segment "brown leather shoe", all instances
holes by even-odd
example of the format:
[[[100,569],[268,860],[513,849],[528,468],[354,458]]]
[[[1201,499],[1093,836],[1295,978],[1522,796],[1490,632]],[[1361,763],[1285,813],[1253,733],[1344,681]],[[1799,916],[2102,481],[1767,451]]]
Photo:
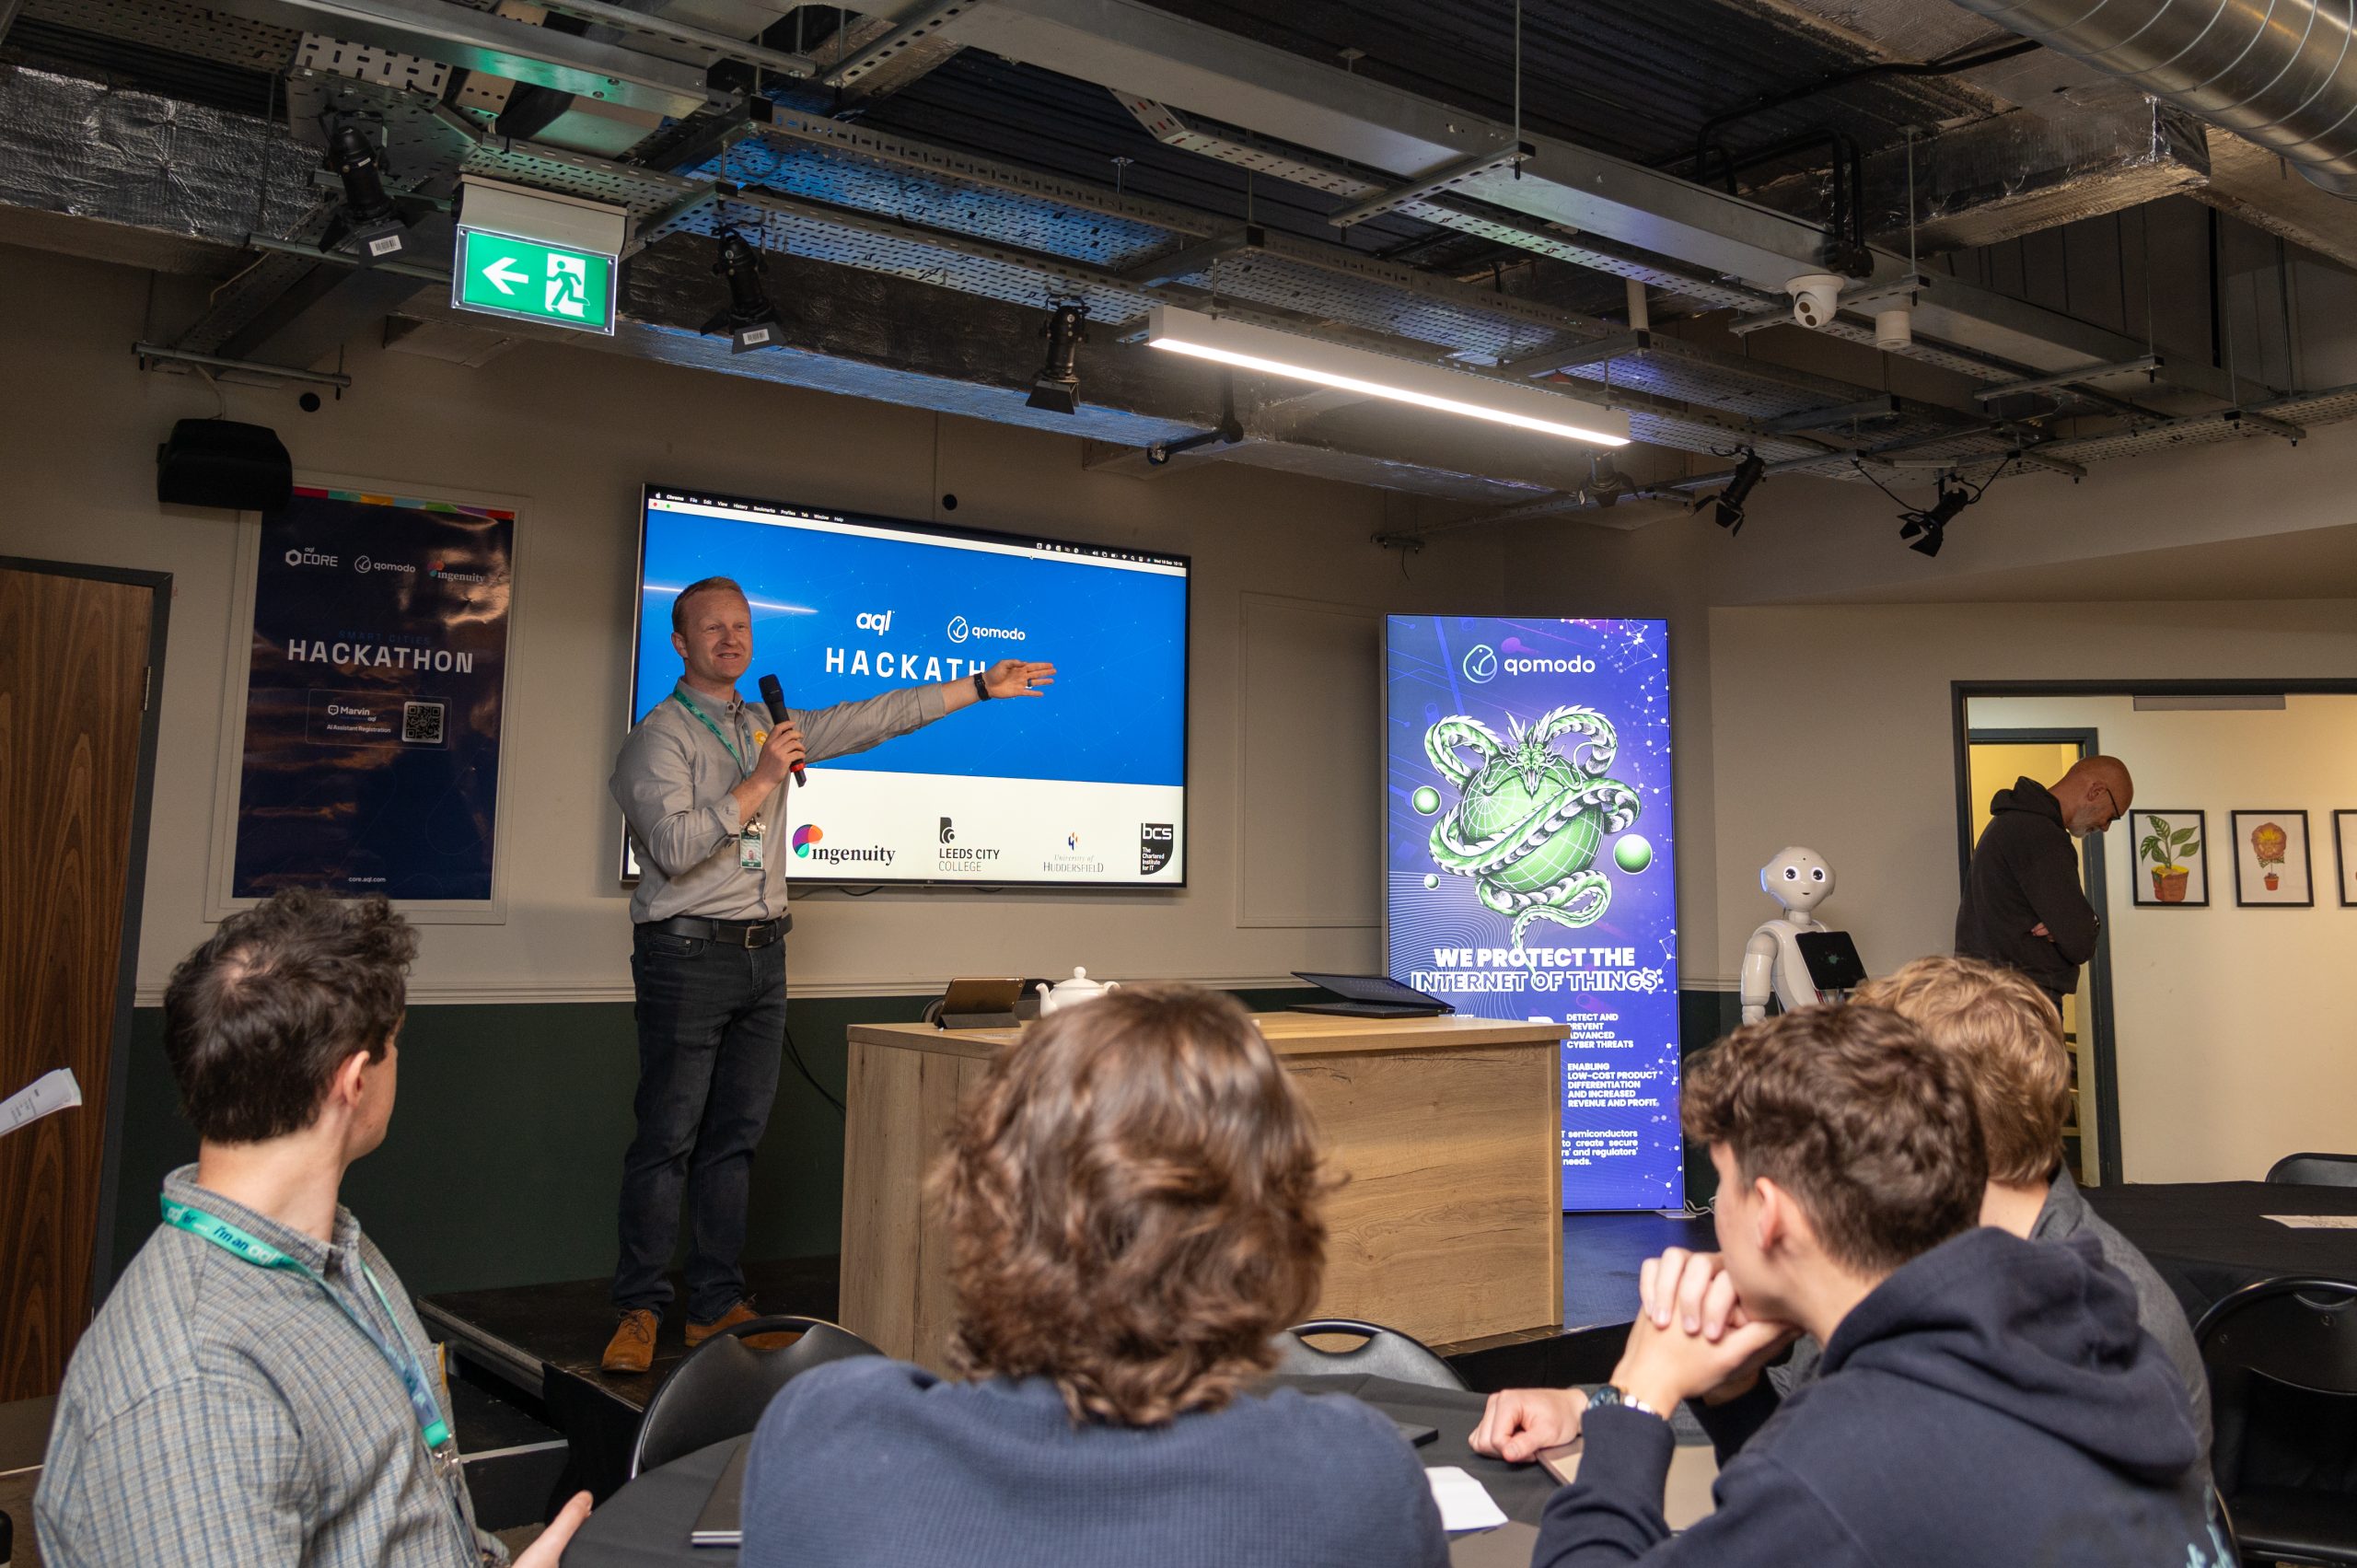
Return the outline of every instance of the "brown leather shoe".
[[[633,1309],[623,1314],[603,1353],[600,1366],[608,1373],[633,1374],[645,1373],[650,1367],[659,1319],[654,1310]]]
[[[685,1327],[686,1343],[691,1351],[712,1337],[761,1316],[748,1300],[739,1300],[717,1319],[709,1323],[688,1322]],[[793,1343],[801,1337],[797,1331],[782,1331],[748,1336],[744,1342],[751,1349],[764,1351],[782,1349]]]

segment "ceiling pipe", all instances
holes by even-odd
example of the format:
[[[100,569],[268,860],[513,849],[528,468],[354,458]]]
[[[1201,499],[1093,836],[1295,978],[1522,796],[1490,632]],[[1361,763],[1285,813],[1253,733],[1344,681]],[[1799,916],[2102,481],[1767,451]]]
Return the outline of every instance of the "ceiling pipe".
[[[1968,9],[2275,152],[2318,187],[2341,196],[2357,196],[2357,28],[2350,6],[2327,0],[1957,0]]]

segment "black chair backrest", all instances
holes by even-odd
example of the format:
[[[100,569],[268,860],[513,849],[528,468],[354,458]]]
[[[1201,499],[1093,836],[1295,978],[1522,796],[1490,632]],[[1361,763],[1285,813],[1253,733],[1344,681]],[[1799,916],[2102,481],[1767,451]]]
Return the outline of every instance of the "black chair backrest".
[[[2345,1187],[2357,1187],[2357,1155],[2317,1153],[2299,1153],[2285,1156],[2274,1164],[2264,1178],[2267,1182]]]
[[[1374,1376],[1414,1385],[1457,1389],[1467,1386],[1446,1361],[1409,1335],[1379,1325],[1353,1319],[1324,1318],[1297,1325],[1276,1335],[1283,1353],[1273,1373],[1279,1376]],[[1364,1342],[1346,1350],[1329,1351],[1306,1342],[1306,1335],[1353,1336]]]
[[[686,1357],[663,1383],[644,1411],[633,1449],[629,1472],[631,1477],[724,1440],[752,1432],[776,1391],[798,1373],[826,1362],[882,1353],[878,1349],[842,1327],[820,1319],[783,1315],[755,1318],[713,1337]],[[751,1336],[798,1331],[801,1337],[789,1346],[766,1351],[754,1349],[742,1342]]]
[[[2212,1387],[2214,1427],[2213,1470],[2223,1493],[2236,1492],[2245,1448],[2254,1434],[2249,1417],[2254,1403],[2281,1403],[2264,1391],[2267,1384],[2328,1396],[2357,1398],[2357,1283],[2292,1275],[2256,1282],[2216,1302],[2201,1318],[2195,1335]]]

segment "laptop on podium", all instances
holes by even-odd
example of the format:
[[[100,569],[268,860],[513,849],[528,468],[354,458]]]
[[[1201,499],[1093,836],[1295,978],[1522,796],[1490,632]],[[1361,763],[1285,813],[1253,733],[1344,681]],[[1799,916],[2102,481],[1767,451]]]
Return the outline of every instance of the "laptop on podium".
[[[1351,975],[1293,971],[1296,977],[1334,994],[1331,998],[1296,1005],[1295,1011],[1365,1017],[1416,1017],[1453,1014],[1452,1005],[1380,975]]]

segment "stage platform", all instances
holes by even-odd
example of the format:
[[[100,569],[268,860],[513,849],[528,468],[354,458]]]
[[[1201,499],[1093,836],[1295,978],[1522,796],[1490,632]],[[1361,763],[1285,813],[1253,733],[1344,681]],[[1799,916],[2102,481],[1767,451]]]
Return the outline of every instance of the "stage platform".
[[[625,1480],[631,1444],[645,1404],[687,1352],[678,1314],[664,1324],[649,1372],[631,1376],[606,1376],[597,1364],[616,1320],[604,1278],[424,1296],[416,1305],[431,1334],[450,1345],[454,1378],[561,1433],[567,1447],[556,1494],[586,1487],[603,1500]],[[1562,1328],[1435,1347],[1476,1390],[1603,1381],[1616,1361],[1636,1307],[1638,1270],[1644,1260],[1672,1246],[1706,1249],[1713,1245],[1710,1220],[1646,1214],[1565,1214],[1563,1235],[1565,1321]],[[749,1264],[747,1282],[762,1311],[836,1319],[839,1299],[838,1258],[816,1257]]]

